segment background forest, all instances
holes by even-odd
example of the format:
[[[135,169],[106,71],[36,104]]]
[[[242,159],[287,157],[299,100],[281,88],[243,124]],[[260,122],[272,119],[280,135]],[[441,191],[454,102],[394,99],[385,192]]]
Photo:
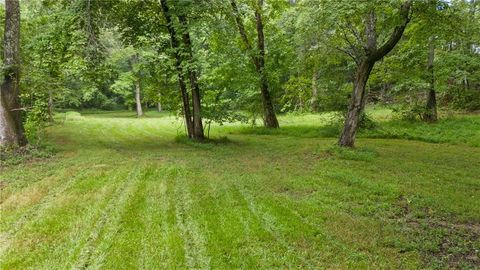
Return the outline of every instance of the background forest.
[[[68,1],[31,0],[22,2],[21,41],[22,72],[21,81],[21,98],[25,111],[27,131],[33,134],[40,122],[50,120],[55,110],[72,109],[136,109],[141,116],[142,109],[153,108],[183,115],[181,91],[190,93],[192,86],[201,97],[201,118],[204,123],[234,121],[254,121],[261,116],[266,121],[259,85],[265,82],[274,114],[296,112],[347,111],[358,64],[358,56],[364,48],[365,13],[376,12],[376,35],[380,43],[386,40],[400,20],[400,0],[365,2],[316,0],[264,1],[169,1],[166,14],[159,1],[100,1],[90,0]],[[366,104],[392,105],[403,118],[433,120],[426,116],[429,90],[435,91],[435,103],[443,109],[474,111],[480,109],[480,14],[478,1],[453,1],[428,0],[415,2],[408,13],[411,18],[402,38],[390,54],[380,59],[374,67],[366,86]],[[179,40],[187,36],[188,44],[182,41],[172,45],[170,30],[176,32]],[[179,91],[178,82],[179,71],[184,80],[186,90]],[[260,54],[264,63],[261,67],[253,64]],[[258,34],[258,18],[261,18],[263,36]],[[193,71],[196,82],[192,84],[188,79]],[[176,55],[184,58],[177,64]],[[264,47],[258,47],[260,36]]]

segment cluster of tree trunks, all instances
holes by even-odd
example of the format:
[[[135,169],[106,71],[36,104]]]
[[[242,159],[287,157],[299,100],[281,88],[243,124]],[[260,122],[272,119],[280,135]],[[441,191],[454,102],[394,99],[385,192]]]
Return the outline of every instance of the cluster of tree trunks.
[[[407,25],[410,20],[410,13],[413,0],[406,0],[400,8],[399,13],[401,18],[401,22],[393,31],[388,39],[382,46],[378,47],[377,43],[376,20],[376,15],[374,11],[370,12],[365,19],[365,34],[366,40],[363,44],[364,53],[358,53],[356,49],[352,48],[354,57],[357,64],[357,68],[351,100],[346,117],[343,130],[338,143],[341,147],[354,147],[356,134],[358,127],[360,116],[363,111],[365,106],[366,86],[371,72],[376,62],[380,60],[392,50],[401,38]]]
[[[230,0],[231,5],[239,33],[246,49],[251,55],[252,61],[255,67],[255,69],[260,79],[260,89],[263,108],[264,124],[266,128],[279,128],[279,124],[275,113],[271,95],[270,93],[268,81],[265,71],[265,46],[264,29],[262,16],[263,0],[259,0],[255,6],[255,16],[257,35],[257,48],[258,53],[254,53],[254,51],[249,38],[245,29],[243,21],[236,2],[235,0]]]
[[[167,24],[167,28],[170,36],[171,46],[173,50],[173,55],[175,59],[175,65],[177,72],[179,87],[181,92],[183,105],[183,110],[188,137],[195,140],[202,140],[205,138],[203,129],[201,111],[201,97],[198,82],[197,74],[193,66],[193,57],[191,40],[188,28],[188,22],[186,17],[182,15],[177,16],[181,27],[177,30],[174,23],[174,15],[171,11],[167,0],[160,0],[161,8]],[[187,73],[190,84],[191,92],[191,102],[187,87],[185,75]],[[180,30],[181,38],[181,42],[177,31]]]
[[[5,13],[4,52],[4,81],[1,86],[0,91],[0,146],[22,146],[28,143],[24,133],[24,129],[22,121],[22,110],[19,98],[20,66],[20,8],[18,0],[5,0]]]

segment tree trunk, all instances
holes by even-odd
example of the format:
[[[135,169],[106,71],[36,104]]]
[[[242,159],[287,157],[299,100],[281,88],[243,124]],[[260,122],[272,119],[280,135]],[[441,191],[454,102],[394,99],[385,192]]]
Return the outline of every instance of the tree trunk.
[[[0,146],[7,146],[18,145],[18,137],[15,129],[15,125],[14,121],[10,112],[7,108],[8,108],[5,103],[5,99],[0,95]]]
[[[255,10],[255,14],[257,34],[257,46],[258,54],[254,53],[240,14],[235,0],[230,0],[231,7],[232,7],[238,29],[242,40],[247,50],[251,55],[252,61],[255,65],[255,69],[260,79],[260,84],[261,96],[264,113],[264,125],[268,128],[279,128],[279,124],[274,109],[273,104],[268,85],[268,80],[265,73],[265,47],[263,27],[263,22],[261,14],[261,10],[263,5],[263,0],[258,0],[258,4]]]
[[[143,116],[143,111],[141,101],[141,84],[139,79],[138,79],[136,80],[135,81],[135,95],[136,107],[137,117],[139,117]]]
[[[259,55],[257,57],[257,61],[256,69],[260,76],[261,84],[261,90],[262,102],[264,110],[264,123],[265,127],[270,128],[279,128],[279,124],[275,113],[272,100],[268,86],[268,81],[265,72],[265,46],[263,26],[263,22],[261,14],[261,10],[263,5],[263,0],[258,0],[258,6],[255,12],[256,21],[257,37],[257,47],[259,51]]]
[[[5,0],[5,12],[4,51],[4,81],[1,86],[0,91],[0,146],[9,145],[17,145],[22,146],[27,144],[27,140],[24,133],[21,108],[19,98],[20,66],[20,8],[18,0]]]
[[[163,112],[162,106],[161,102],[157,102],[157,108],[158,112]]]
[[[201,98],[197,75],[194,66],[192,47],[190,35],[188,29],[188,24],[187,20],[185,16],[179,16],[179,20],[183,28],[183,41],[185,48],[186,52],[185,54],[188,59],[187,71],[188,71],[191,90],[192,97],[193,117],[193,139],[198,140],[204,140],[204,133],[201,112]]]
[[[182,57],[180,53],[180,47],[179,43],[175,29],[173,25],[172,18],[168,4],[166,0],[160,0],[162,11],[166,21],[168,31],[170,36],[171,42],[172,47],[175,60],[175,67],[177,71],[178,81],[181,93],[182,94],[183,110],[187,132],[189,138],[193,138],[193,131],[194,131],[188,94],[184,76],[182,66]]]
[[[341,136],[338,143],[340,146],[347,147],[354,147],[356,133],[358,126],[359,118],[364,108],[365,104],[365,91],[367,82],[375,62],[366,59],[362,61],[357,69],[356,77],[355,78],[353,94],[352,93],[351,101],[345,121],[344,128]]]
[[[311,104],[311,108],[313,112],[317,112],[319,111],[318,104],[318,87],[317,85],[318,75],[316,71],[313,72],[312,81],[312,93]]]
[[[427,68],[429,79],[429,88],[427,98],[426,110],[423,117],[426,122],[437,122],[437,106],[436,97],[435,84],[434,67],[435,47],[434,43],[434,39],[432,36],[429,43],[429,51]]]
[[[410,20],[410,11],[414,0],[406,0],[399,9],[399,14],[403,22],[394,28],[390,36],[382,45],[378,47],[377,39],[378,35],[376,31],[376,15],[374,10],[368,13],[365,19],[365,43],[361,45],[365,48],[365,55],[355,57],[357,65],[357,69],[351,101],[346,117],[344,127],[338,143],[341,147],[354,147],[356,133],[358,126],[359,118],[365,106],[365,89],[371,72],[376,62],[380,60],[388,54],[396,45],[402,37],[406,27]]]
[[[54,122],[54,116],[53,118],[54,110],[54,106],[52,90],[49,90],[48,93],[48,110],[49,120],[50,122]]]

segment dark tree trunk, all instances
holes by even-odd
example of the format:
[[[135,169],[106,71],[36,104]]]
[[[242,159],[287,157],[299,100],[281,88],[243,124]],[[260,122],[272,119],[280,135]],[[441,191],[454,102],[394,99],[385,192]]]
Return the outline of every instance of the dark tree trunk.
[[[361,114],[364,109],[365,103],[365,90],[367,82],[374,65],[374,62],[368,60],[364,60],[358,67],[355,79],[353,92],[350,104],[346,118],[342,134],[339,141],[339,145],[349,147],[354,147],[356,133],[358,126],[359,118]]]
[[[178,39],[177,34],[174,27],[172,18],[168,4],[166,0],[159,0],[162,8],[162,12],[166,20],[167,26],[171,41],[171,45],[172,47],[175,60],[175,67],[177,71],[178,75],[178,80],[181,93],[182,94],[183,110],[188,137],[193,138],[194,130],[190,106],[189,101],[189,97],[186,86],[185,79],[182,67],[182,57],[180,53],[181,48],[180,47]]]
[[[312,77],[312,97],[310,102],[311,104],[311,108],[313,112],[317,112],[319,111],[318,100],[318,87],[317,83],[318,79],[318,73],[315,71],[314,70]]]
[[[354,147],[356,134],[358,126],[359,118],[365,106],[365,90],[371,72],[376,62],[380,60],[390,52],[394,48],[401,38],[407,25],[410,20],[410,12],[413,0],[406,0],[400,8],[399,13],[402,23],[395,28],[389,37],[382,46],[378,47],[377,43],[376,22],[376,16],[373,10],[365,17],[365,44],[362,44],[365,50],[365,54],[356,58],[357,69],[351,101],[347,113],[343,130],[338,143],[341,147]]]
[[[0,145],[17,145],[22,146],[27,144],[27,140],[24,133],[24,129],[22,119],[22,112],[19,98],[20,64],[20,8],[18,0],[5,0],[5,20],[4,43],[4,65],[5,69],[3,74],[4,78],[0,91]]]
[[[427,95],[426,111],[423,116],[424,121],[429,122],[436,122],[438,117],[437,116],[437,105],[436,98],[435,83],[434,68],[435,48],[433,36],[429,42],[429,52],[428,57],[427,70],[429,78],[429,89]]]
[[[136,107],[137,117],[139,117],[143,116],[143,111],[141,101],[141,84],[139,79],[136,79],[135,82],[135,95]]]
[[[274,110],[273,104],[268,85],[268,81],[265,72],[265,44],[263,26],[263,22],[261,12],[263,5],[263,0],[258,0],[258,5],[255,11],[256,22],[257,36],[257,47],[259,51],[259,55],[257,57],[257,62],[256,69],[260,76],[261,82],[261,88],[262,102],[264,110],[264,123],[265,127],[270,128],[278,128],[279,124]]]
[[[192,47],[190,35],[188,29],[188,24],[187,19],[183,16],[179,16],[179,20],[182,26],[183,36],[183,41],[185,48],[186,52],[185,54],[188,59],[187,72],[188,70],[190,84],[191,88],[192,97],[193,117],[193,139],[198,140],[204,140],[205,137],[203,127],[201,112],[201,97],[199,85],[198,83],[197,72],[195,71],[193,57]]]
[[[52,90],[49,90],[48,95],[48,110],[49,120],[50,122],[54,122],[54,118],[53,116],[54,112],[54,108],[53,95]]]
[[[264,125],[268,128],[279,128],[279,124],[275,113],[273,104],[269,89],[268,80],[265,71],[265,46],[263,26],[263,22],[261,14],[261,10],[263,5],[263,0],[258,0],[258,4],[255,9],[255,13],[257,36],[257,46],[258,54],[253,54],[253,48],[247,34],[235,0],[230,0],[238,29],[243,42],[248,52],[251,53],[252,60],[255,66],[255,69],[260,79],[260,84],[261,96],[264,113]]]

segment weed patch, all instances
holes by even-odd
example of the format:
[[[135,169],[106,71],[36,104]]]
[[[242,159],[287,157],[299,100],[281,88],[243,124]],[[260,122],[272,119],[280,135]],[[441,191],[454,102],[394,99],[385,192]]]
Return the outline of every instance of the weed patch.
[[[411,202],[403,196],[400,196],[396,203],[397,212],[396,221],[405,226],[410,238],[410,247],[419,251],[423,260],[425,267],[436,269],[475,269],[480,267],[480,223],[474,223],[468,224],[456,222],[455,217],[448,217],[448,218],[430,215],[428,209],[418,210],[414,211],[411,206]]]
[[[27,145],[23,147],[4,147],[0,148],[0,166],[15,165],[28,161],[38,159],[44,159],[48,158],[52,156],[54,152],[50,147],[44,146]]]

